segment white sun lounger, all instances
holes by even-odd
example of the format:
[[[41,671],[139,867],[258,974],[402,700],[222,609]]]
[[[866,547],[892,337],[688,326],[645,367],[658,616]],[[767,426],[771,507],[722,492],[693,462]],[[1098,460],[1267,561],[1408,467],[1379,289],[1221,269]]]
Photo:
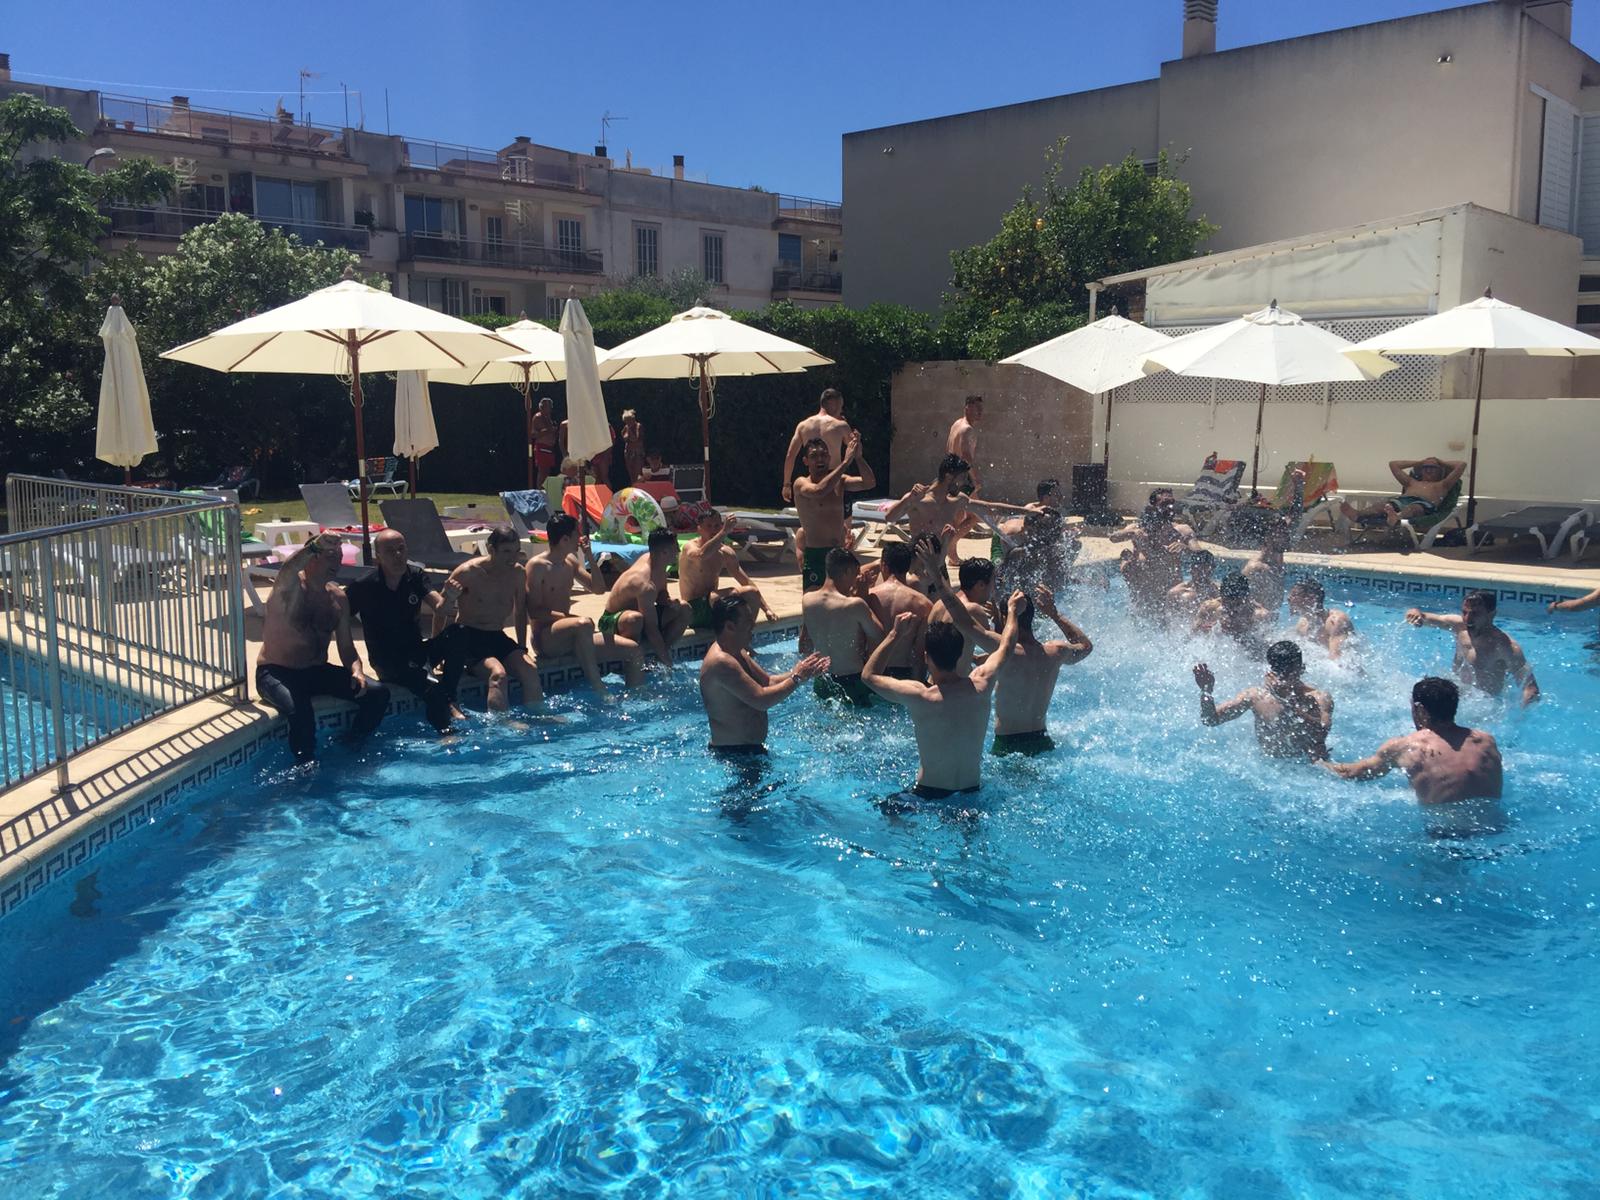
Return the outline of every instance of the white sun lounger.
[[[1498,517],[1477,522],[1466,530],[1466,541],[1470,551],[1475,552],[1483,546],[1487,534],[1493,534],[1508,541],[1518,536],[1531,536],[1537,539],[1544,559],[1556,558],[1574,531],[1587,527],[1593,519],[1593,511],[1586,506],[1563,505],[1537,505],[1523,507]],[[1574,552],[1581,552],[1576,544]]]

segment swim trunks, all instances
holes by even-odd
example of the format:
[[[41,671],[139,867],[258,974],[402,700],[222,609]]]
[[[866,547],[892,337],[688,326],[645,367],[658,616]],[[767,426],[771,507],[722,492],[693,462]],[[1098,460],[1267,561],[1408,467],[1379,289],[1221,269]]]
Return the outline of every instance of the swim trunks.
[[[862,679],[860,673],[842,675],[821,674],[813,681],[814,694],[823,700],[842,700],[855,707],[862,708],[872,707],[876,700],[876,695]]]
[[[604,634],[617,635],[619,623],[623,613],[607,611],[602,613],[597,622],[597,630]]]
[[[1422,497],[1398,495],[1385,502],[1386,505],[1393,505],[1397,511],[1403,511],[1408,507],[1415,506],[1424,510],[1417,516],[1428,517],[1437,515],[1439,505],[1433,501]],[[1376,512],[1362,514],[1357,517],[1357,523],[1364,525],[1387,524],[1387,513],[1382,509]]]
[[[514,657],[522,651],[517,642],[499,630],[491,631],[455,623],[440,636],[445,642],[444,651],[446,657],[458,657],[469,665],[491,657],[504,660]]]
[[[697,630],[710,630],[712,626],[712,610],[709,597],[698,597],[689,601],[691,615],[690,628]]]
[[[958,789],[947,789],[919,783],[912,786],[907,792],[912,795],[922,799],[944,800],[959,795],[965,795],[977,793],[980,789],[979,785]]]
[[[1024,733],[1002,734],[996,732],[990,752],[997,756],[1020,754],[1031,757],[1054,750],[1055,744],[1046,730],[1040,730]]]
[[[826,580],[826,563],[828,552],[836,547],[808,547],[804,550],[802,565],[802,583],[803,593],[819,589]]]
[[[752,756],[763,756],[769,754],[765,744],[755,743],[744,744],[724,745],[710,745],[708,748],[711,754],[717,757],[737,759]]]
[[[888,677],[903,680],[921,682],[921,678],[910,666],[885,667],[882,673]]]

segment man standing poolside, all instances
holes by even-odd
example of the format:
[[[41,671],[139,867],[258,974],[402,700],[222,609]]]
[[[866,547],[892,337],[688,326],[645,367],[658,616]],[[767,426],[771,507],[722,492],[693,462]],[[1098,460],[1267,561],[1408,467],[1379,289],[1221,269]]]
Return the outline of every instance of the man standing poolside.
[[[642,654],[636,642],[614,634],[597,632],[594,620],[571,613],[573,587],[580,582],[592,594],[602,590],[580,562],[581,547],[576,520],[563,512],[550,518],[546,529],[548,540],[543,552],[530,557],[525,568],[526,606],[533,644],[542,666],[546,659],[570,653],[576,658],[592,690],[603,699],[610,695],[603,681],[601,653],[623,660],[626,685],[637,686],[642,678]]]
[[[267,601],[262,640],[256,671],[256,689],[263,700],[287,719],[290,749],[299,763],[316,758],[314,696],[330,696],[355,702],[357,711],[350,738],[364,738],[378,726],[387,710],[389,695],[386,685],[366,678],[351,632],[349,603],[342,589],[331,580],[343,561],[340,538],[325,532],[309,540],[283,563]],[[343,667],[335,667],[326,660],[330,637],[336,641]]]
[[[1272,757],[1320,760],[1327,758],[1326,741],[1333,714],[1333,702],[1329,693],[1313,688],[1302,680],[1303,660],[1299,647],[1291,641],[1278,641],[1267,649],[1268,670],[1262,687],[1249,688],[1219,707],[1213,699],[1214,677],[1206,663],[1198,663],[1192,670],[1199,689],[1201,722],[1207,726],[1221,725],[1251,712],[1254,716],[1257,740],[1263,752]]]
[[[884,699],[909,709],[919,748],[919,772],[911,794],[924,799],[941,799],[977,791],[981,781],[981,765],[996,679],[1007,666],[1018,634],[1018,620],[1027,598],[1019,590],[1011,595],[999,648],[967,676],[958,671],[966,639],[952,623],[937,620],[928,624],[924,641],[930,678],[926,684],[890,677],[883,670],[896,642],[914,637],[916,618],[909,613],[900,614],[889,637],[872,653],[863,671],[863,680]]]
[[[715,641],[708,649],[700,669],[699,689],[710,727],[710,748],[718,757],[735,758],[767,754],[768,711],[795,691],[801,684],[829,670],[829,659],[813,653],[801,659],[792,670],[774,678],[756,663],[751,652],[751,638],[755,620],[755,608],[743,597],[731,595],[718,598],[711,604]]]
[[[1347,780],[1369,780],[1383,776],[1396,766],[1406,772],[1418,800],[1425,805],[1472,799],[1498,799],[1502,796],[1503,778],[1502,760],[1496,741],[1489,733],[1455,724],[1460,692],[1454,681],[1429,676],[1414,684],[1411,711],[1416,731],[1385,742],[1372,757],[1350,764],[1323,763],[1329,770]]]
[[[455,622],[447,627],[447,615],[436,609],[432,625],[437,649],[443,652],[442,684],[455,697],[461,674],[468,670],[487,683],[488,707],[491,712],[509,711],[509,679],[514,676],[522,686],[524,703],[531,706],[543,703],[543,693],[539,675],[527,653],[526,579],[520,560],[520,540],[511,525],[496,525],[486,538],[486,553],[457,566],[449,578],[460,590]],[[516,626],[515,641],[504,632],[507,624]]]
[[[612,587],[598,625],[601,634],[618,635],[649,646],[666,672],[672,670],[672,647],[687,631],[690,621],[690,607],[671,599],[668,587],[667,569],[678,559],[677,537],[670,530],[658,529],[647,535],[647,553],[627,568]]]
[[[460,593],[460,585],[449,579],[441,590],[432,588],[421,565],[407,561],[405,537],[395,528],[381,530],[372,540],[377,566],[361,579],[346,586],[345,593],[353,615],[361,621],[369,659],[380,681],[406,688],[423,701],[427,719],[441,732],[449,731],[455,698],[429,676],[430,656],[419,626],[424,603],[433,611],[453,615]]]
[[[1094,646],[1088,636],[1057,609],[1053,592],[1041,585],[1036,590],[1034,600],[1026,600],[1017,619],[1017,637],[1005,670],[1000,674],[995,696],[995,737],[990,751],[997,756],[1016,754],[1032,756],[1055,749],[1046,727],[1047,710],[1062,668],[1079,662],[1090,654]],[[1033,630],[1034,607],[1056,624],[1066,639],[1040,643]]]
[[[834,466],[828,446],[821,438],[815,438],[805,444],[804,451],[808,475],[795,481],[793,491],[794,501],[804,538],[802,557],[802,589],[807,592],[820,588],[825,580],[828,550],[845,546],[849,540],[849,530],[844,510],[844,494],[868,490],[877,484],[871,466],[860,457],[861,441],[859,433],[852,431],[847,439],[839,462]],[[859,465],[860,475],[848,474],[851,464]]]
[[[1539,700],[1539,686],[1519,644],[1494,624],[1498,598],[1492,590],[1478,590],[1465,593],[1460,615],[1429,613],[1414,607],[1405,614],[1406,621],[1416,627],[1426,626],[1451,630],[1455,637],[1454,670],[1461,681],[1491,695],[1501,695],[1509,676],[1522,683],[1521,702],[1525,707]]]
[[[542,487],[546,478],[557,472],[560,460],[558,427],[553,417],[553,405],[550,397],[542,396],[531,419],[534,465],[534,487]]]
[[[828,675],[818,675],[813,687],[818,696],[827,700],[839,700],[856,707],[871,707],[875,696],[860,678],[866,655],[880,643],[884,632],[867,601],[857,595],[860,561],[853,552],[837,547],[828,553],[823,587],[803,594],[802,613],[810,644],[831,662]]]
[[[1351,617],[1341,610],[1331,610],[1327,607],[1324,587],[1316,579],[1307,578],[1297,581],[1288,591],[1288,603],[1291,614],[1297,618],[1297,633],[1326,648],[1330,659],[1337,660],[1355,632]]]
[[[844,401],[838,390],[829,387],[820,394],[818,411],[797,423],[784,458],[781,492],[785,503],[793,503],[796,464],[807,445],[814,440],[821,440],[828,448],[831,462],[843,461],[844,447],[851,431],[850,425],[842,416]]]
[[[918,620],[918,633],[908,642],[902,641],[895,652],[883,665],[884,673],[895,678],[920,680],[924,677],[925,667],[921,632],[934,605],[927,595],[910,581],[910,573],[915,557],[913,547],[903,542],[891,542],[884,546],[881,559],[881,576],[867,595],[867,602],[882,631],[891,629],[900,613],[910,613]],[[931,554],[932,570],[936,576],[940,571],[939,551],[936,545]]]
[[[691,628],[701,631],[711,630],[711,604],[722,595],[748,596],[770,620],[777,620],[776,614],[740,564],[737,552],[724,541],[737,522],[731,516],[725,517],[714,509],[706,508],[697,519],[697,539],[680,549],[678,564],[678,589],[680,599],[691,608]],[[730,574],[738,585],[729,589],[720,586],[723,573]]]
[[[975,492],[982,487],[981,474],[976,466],[979,443],[979,427],[982,423],[984,410],[984,397],[980,395],[968,395],[965,400],[962,415],[953,422],[948,430],[945,450],[946,454],[958,457],[973,465],[970,469],[970,490]]]

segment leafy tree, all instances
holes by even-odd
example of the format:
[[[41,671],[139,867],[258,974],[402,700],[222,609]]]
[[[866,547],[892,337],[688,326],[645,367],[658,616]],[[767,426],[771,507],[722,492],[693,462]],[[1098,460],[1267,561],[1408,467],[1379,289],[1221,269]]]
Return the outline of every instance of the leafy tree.
[[[1176,176],[1164,151],[1152,173],[1132,154],[1119,164],[1084,169],[1072,187],[1061,185],[1063,140],[1050,151],[1042,193],[1037,198],[1029,187],[1002,219],[999,232],[985,243],[952,253],[951,291],[945,295],[947,333],[975,357],[997,359],[1074,328],[1088,315],[1087,284],[1102,277],[1192,257],[1218,227],[1193,215],[1190,187]],[[1103,299],[1115,303],[1117,295],[1109,291]]]
[[[94,390],[89,386],[101,319],[86,286],[86,270],[96,254],[96,241],[109,227],[100,207],[114,203],[143,204],[170,193],[176,182],[172,172],[149,159],[133,158],[98,176],[78,162],[41,153],[52,144],[73,143],[82,137],[66,112],[26,93],[0,101],[0,447],[5,447],[0,468],[41,470],[65,464],[86,427],[92,452]]]

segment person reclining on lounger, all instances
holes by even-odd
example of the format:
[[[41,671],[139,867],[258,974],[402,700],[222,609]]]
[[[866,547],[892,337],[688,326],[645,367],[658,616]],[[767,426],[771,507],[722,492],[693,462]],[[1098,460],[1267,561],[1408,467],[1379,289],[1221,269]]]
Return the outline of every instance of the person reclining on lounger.
[[[1389,463],[1390,472],[1401,486],[1401,493],[1395,497],[1364,509],[1358,509],[1346,502],[1340,504],[1341,512],[1346,519],[1362,525],[1397,525],[1400,520],[1432,517],[1438,514],[1446,497],[1465,471],[1468,464],[1461,461],[1447,462],[1436,457],[1420,460],[1394,460]]]

